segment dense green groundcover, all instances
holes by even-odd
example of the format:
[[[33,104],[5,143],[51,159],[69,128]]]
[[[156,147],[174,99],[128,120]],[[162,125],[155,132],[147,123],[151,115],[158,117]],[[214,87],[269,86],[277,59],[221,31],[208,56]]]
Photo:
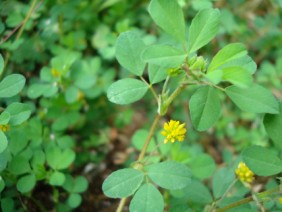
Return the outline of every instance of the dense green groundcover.
[[[278,211],[282,209],[279,186],[282,167],[281,153],[282,147],[282,5],[280,0],[260,1],[232,0],[69,0],[1,0],[0,5],[0,197],[1,211],[114,211],[118,208],[125,211],[215,211],[234,206],[230,211]],[[162,144],[165,138],[161,133],[163,124],[172,119],[184,123],[187,130],[185,141]],[[250,184],[236,180],[235,169],[242,160],[255,175],[255,181]],[[236,204],[243,199],[245,204]],[[148,143],[148,149],[144,148],[144,143]]]

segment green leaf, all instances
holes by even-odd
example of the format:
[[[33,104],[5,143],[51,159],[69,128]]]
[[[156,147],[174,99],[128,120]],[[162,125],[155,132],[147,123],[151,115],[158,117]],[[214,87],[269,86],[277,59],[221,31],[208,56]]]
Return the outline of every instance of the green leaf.
[[[148,9],[151,16],[155,23],[171,36],[177,40],[183,43],[185,42],[185,25],[183,12],[177,1],[157,0],[152,0],[150,4]]]
[[[1,130],[0,132],[0,153],[1,153],[6,149],[8,145],[8,141],[6,136]]]
[[[0,177],[0,193],[4,190],[5,186],[5,182],[1,176]]]
[[[197,11],[208,8],[212,8],[213,6],[213,4],[211,0],[193,0],[192,2],[191,0],[192,6],[192,8]]]
[[[27,94],[28,97],[32,99],[37,98],[43,95],[45,97],[49,97],[53,96],[57,93],[58,89],[58,86],[55,84],[37,83],[36,83],[29,86]]]
[[[223,73],[222,79],[228,81],[237,86],[243,88],[249,88],[252,83],[252,77],[250,72],[241,67],[230,67],[222,69]]]
[[[72,208],[76,208],[77,207],[81,204],[82,200],[82,199],[81,195],[74,193],[70,194],[70,195],[67,200],[68,205]]]
[[[0,34],[2,34],[5,29],[5,25],[1,22],[3,21],[0,21]],[[0,56],[1,58],[1,54]]]
[[[18,155],[14,157],[13,157],[8,166],[8,169],[11,173],[15,175],[19,175],[27,173],[31,171],[30,164],[29,165],[29,160],[22,156]]]
[[[50,185],[55,186],[62,186],[64,183],[66,178],[64,174],[60,172],[56,171],[52,173],[49,180]]]
[[[15,204],[13,198],[9,197],[5,197],[7,198],[1,198],[1,206],[2,212],[10,212],[15,211]]]
[[[4,60],[1,54],[0,55],[0,75],[1,75],[4,69]]]
[[[59,117],[56,117],[56,119],[53,123],[52,125],[52,129],[56,131],[62,131],[73,125],[74,125],[78,122],[81,117],[80,113],[73,111],[74,112],[70,112],[62,114],[61,113]]]
[[[74,85],[83,90],[84,89],[88,89],[92,87],[96,82],[96,76],[91,73],[83,72],[79,72],[81,73],[77,75],[75,79]]]
[[[35,150],[33,153],[32,162],[31,160],[31,165],[33,169],[37,169],[39,167],[44,165],[45,161],[45,154],[41,149],[39,150]]]
[[[36,184],[36,178],[34,174],[29,174],[31,175],[27,175],[20,178],[17,182],[17,190],[21,192],[21,193],[25,193],[29,192],[33,189]]]
[[[246,56],[239,58],[235,60],[234,61],[227,64],[226,63],[226,67],[227,65],[232,66],[233,64],[237,64],[235,65],[240,66],[246,70],[251,74],[254,74],[256,72],[257,68],[257,64],[255,62],[250,56],[246,55]]]
[[[142,76],[145,66],[145,64],[141,58],[141,54],[145,48],[146,47],[144,43],[141,39],[136,32],[130,31],[120,34],[120,35],[117,40],[116,47],[116,57],[119,63],[129,71],[134,74],[138,76]]]
[[[181,66],[185,60],[186,54],[182,51],[171,46],[167,45],[153,45],[145,49],[142,55],[143,60],[144,60],[149,63],[152,64],[166,68],[176,68]]]
[[[211,156],[206,154],[201,154],[203,155],[200,155],[189,162],[189,166],[192,172],[193,176],[194,176],[200,179],[205,179],[211,176],[215,170],[216,168],[215,162]]]
[[[218,9],[204,9],[197,13],[197,14],[193,20],[189,29],[188,44],[188,53],[192,53],[196,51],[205,45],[211,40],[214,38],[218,30],[219,25],[220,21],[220,13]]]
[[[25,84],[25,79],[22,75],[18,74],[13,74],[6,76],[0,83],[0,98],[6,98],[14,96],[20,92],[23,88]]]
[[[72,187],[72,192],[78,193],[82,193],[82,192],[86,191],[86,190],[88,186],[88,182],[85,177],[81,176],[79,176],[75,178],[73,188]]]
[[[46,149],[46,158],[47,162],[50,166],[52,168],[56,170],[59,170],[68,168],[75,158],[75,154],[73,150],[69,149],[66,149],[62,150],[58,147],[54,146]]]
[[[56,79],[52,73],[51,68],[47,67],[42,67],[42,69],[40,71],[40,80],[44,82],[51,82],[49,83],[55,82],[55,78]]]
[[[17,155],[24,150],[30,141],[29,139],[28,132],[27,132],[24,130],[16,130],[16,129],[11,132],[13,133],[9,133],[9,150],[13,155]]]
[[[264,117],[264,118],[263,122],[267,133],[274,143],[275,145],[281,149],[282,149],[282,135],[281,131],[282,121],[282,103],[281,100],[279,104],[280,108],[280,113],[276,115],[270,114],[266,114]]]
[[[243,159],[246,164],[256,175],[263,176],[269,176],[281,173],[282,171],[282,162],[275,152],[268,149],[264,147],[258,146],[251,146],[243,151],[242,155]]]
[[[5,125],[8,124],[9,121],[11,116],[10,117],[10,113],[6,111],[3,111],[0,116],[0,123],[1,125]]]
[[[67,88],[65,92],[65,98],[67,103],[73,103],[78,100],[79,94],[79,90],[78,88],[74,86],[71,86]]]
[[[144,177],[144,173],[138,170],[130,168],[126,168],[114,172],[109,175],[104,182],[102,186],[102,189],[105,195],[112,198],[122,198],[127,197],[133,194],[140,186],[143,181]]]
[[[205,204],[211,203],[213,199],[209,190],[203,183],[197,180],[193,179],[192,178],[192,182],[188,186],[183,189],[185,194],[185,197],[190,201],[194,203]]]
[[[154,164],[147,167],[148,171],[147,174],[150,179],[155,183],[161,187],[164,188],[174,190],[183,188],[189,184],[190,184],[191,180],[191,172],[189,168],[183,164],[177,162],[171,161],[166,161],[160,163]]]
[[[216,89],[210,86],[206,86],[198,89],[192,96],[190,100],[190,114],[193,125],[198,131],[203,131],[208,129],[213,126],[213,125],[218,119],[220,115],[221,111],[220,98],[219,100],[218,92]]]
[[[152,64],[149,64],[148,67],[149,80],[151,84],[154,84],[162,81],[166,79],[167,75],[167,73],[166,69],[161,66],[156,65]]]
[[[213,72],[208,72],[205,76],[208,80],[214,84],[217,84],[222,80],[223,72],[220,68],[219,70],[211,71]]]
[[[76,60],[80,57],[79,54],[80,53],[68,51],[62,51],[59,55],[59,56],[52,58],[51,62],[52,68],[53,68],[62,75],[66,75],[70,70],[70,68]]]
[[[83,176],[79,176],[75,178],[67,174],[65,182],[63,186],[63,188],[69,192],[70,193],[80,193],[85,192],[88,186],[88,181]]]
[[[10,153],[7,151],[3,151],[5,152],[0,153],[0,172],[1,172],[5,169],[6,169],[8,161],[10,161],[11,157],[10,159]]]
[[[248,54],[244,45],[240,43],[233,43],[228,45],[227,45],[218,52],[213,58],[208,68],[207,72],[211,72],[218,69],[223,65],[229,62],[237,59],[246,55]]]
[[[75,152],[73,150],[69,149],[66,149],[61,151],[60,160],[59,158],[60,162],[60,163],[57,164],[57,169],[59,170],[68,168],[75,159]]]
[[[13,126],[22,124],[25,121],[29,118],[31,114],[31,110],[29,105],[27,104],[25,104],[16,102],[11,104],[6,108],[6,111],[10,113],[10,119],[9,124],[13,125]]]
[[[232,169],[224,168],[226,167],[219,169],[214,175],[212,181],[212,186],[213,194],[216,199],[222,196],[226,191],[230,185],[235,179],[234,171]]]
[[[164,209],[164,202],[163,198],[161,194],[152,184],[148,183],[141,186],[135,194],[133,198],[130,203],[129,207],[130,211],[139,212],[162,212]]]
[[[237,86],[230,86],[225,89],[226,94],[231,98],[231,99],[241,110],[249,112],[258,113],[268,113],[275,114],[279,113],[279,106],[277,101],[270,91],[259,85],[253,84],[252,86],[246,89],[235,87]]]
[[[115,82],[108,88],[107,95],[108,99],[112,102],[118,104],[129,104],[137,101],[141,99],[146,93],[148,89],[148,87],[145,83],[141,81],[136,79],[126,78],[127,79],[122,79]]]

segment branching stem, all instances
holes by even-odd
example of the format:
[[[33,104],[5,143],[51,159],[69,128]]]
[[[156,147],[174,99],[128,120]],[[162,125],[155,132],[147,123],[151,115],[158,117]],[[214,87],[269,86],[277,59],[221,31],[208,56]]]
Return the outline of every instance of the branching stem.
[[[156,101],[158,102],[158,96],[155,91],[153,87],[152,88],[152,84],[151,86],[141,75],[140,78],[145,84],[146,82],[146,84],[152,93]]]
[[[13,33],[16,32],[17,29],[19,29],[19,30],[16,36],[15,41],[17,41],[21,36],[27,23],[30,18],[32,14],[35,10],[35,8],[38,9],[42,2],[42,1],[40,2],[38,7],[36,7],[37,0],[33,0],[31,4],[31,6],[25,18],[22,23],[18,26],[17,25],[16,30],[13,30]],[[4,69],[3,67],[4,71],[0,74],[0,80],[5,71],[6,66],[7,66],[11,56],[10,52],[8,52],[8,54],[7,52],[5,56]],[[10,36],[13,34],[9,35]],[[9,37],[6,39],[7,40]],[[3,43],[2,41],[1,43]]]
[[[228,210],[239,206],[250,202],[253,201],[253,197],[252,196],[248,196],[250,197],[247,197],[243,199],[231,204],[224,207],[216,210],[216,212],[223,212],[228,211]],[[261,198],[274,194],[280,191],[280,189],[281,188],[277,187],[276,188],[262,192],[257,194],[258,197]]]

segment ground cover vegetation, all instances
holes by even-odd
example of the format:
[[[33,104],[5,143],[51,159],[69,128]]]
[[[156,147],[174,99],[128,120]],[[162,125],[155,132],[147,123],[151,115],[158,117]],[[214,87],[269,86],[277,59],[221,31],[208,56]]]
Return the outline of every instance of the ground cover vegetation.
[[[282,207],[280,174],[282,170],[281,152],[282,148],[282,52],[280,47],[282,43],[282,5],[280,1],[273,1],[149,0],[71,0],[33,0],[29,1],[5,0],[0,2],[0,98],[1,103],[0,120],[0,199],[2,211],[166,211],[174,212],[193,211],[281,211]]]

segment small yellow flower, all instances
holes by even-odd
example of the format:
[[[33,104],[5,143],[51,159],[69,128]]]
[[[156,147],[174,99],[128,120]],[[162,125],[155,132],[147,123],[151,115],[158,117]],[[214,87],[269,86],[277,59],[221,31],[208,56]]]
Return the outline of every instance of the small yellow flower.
[[[240,162],[236,170],[235,171],[235,172],[237,176],[242,182],[249,183],[253,182],[254,178],[254,173],[247,167],[245,163],[241,162]]]
[[[61,75],[59,71],[58,71],[54,68],[51,69],[51,74],[55,77],[60,77],[60,75]]]
[[[169,141],[173,143],[177,140],[180,142],[182,142],[184,140],[186,132],[185,125],[185,123],[182,124],[181,125],[179,121],[170,120],[170,121],[164,124],[164,131],[160,132],[167,138],[164,141],[164,143],[167,143]]]
[[[282,197],[279,198],[279,203],[282,204]]]
[[[84,98],[84,94],[80,91],[79,90],[77,99],[79,100],[83,100]]]
[[[0,125],[0,130],[4,132],[6,132],[10,129],[10,125],[8,124],[4,125]]]

